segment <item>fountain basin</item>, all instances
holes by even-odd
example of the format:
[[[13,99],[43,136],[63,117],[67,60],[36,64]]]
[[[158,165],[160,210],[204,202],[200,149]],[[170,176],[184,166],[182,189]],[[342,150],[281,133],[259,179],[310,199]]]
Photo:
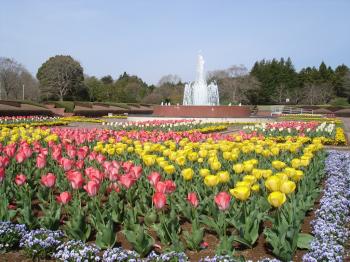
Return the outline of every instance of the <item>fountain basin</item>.
[[[154,109],[153,114],[154,116],[169,117],[185,117],[198,118],[196,117],[203,118],[234,118],[249,117],[251,113],[250,106],[217,106],[195,105],[176,105],[174,106],[154,106],[153,109]]]

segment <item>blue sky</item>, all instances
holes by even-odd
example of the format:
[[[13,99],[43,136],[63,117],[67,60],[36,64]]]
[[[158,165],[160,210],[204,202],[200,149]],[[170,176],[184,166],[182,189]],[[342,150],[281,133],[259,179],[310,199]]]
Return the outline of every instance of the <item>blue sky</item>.
[[[265,0],[247,1],[219,0],[215,1],[199,0],[130,0],[126,1],[52,0],[31,1],[3,0],[0,3],[0,56],[12,57],[24,65],[34,74],[42,63],[51,56],[58,54],[69,54],[82,63],[86,74],[100,77],[109,74],[115,78],[125,71],[139,76],[149,83],[157,83],[162,76],[170,73],[179,75],[185,82],[194,79],[197,52],[201,50],[206,62],[206,70],[224,69],[234,64],[243,64],[250,68],[256,60],[290,56],[297,69],[306,66],[318,66],[322,60],[332,66],[344,63],[350,66],[350,1],[344,0]]]

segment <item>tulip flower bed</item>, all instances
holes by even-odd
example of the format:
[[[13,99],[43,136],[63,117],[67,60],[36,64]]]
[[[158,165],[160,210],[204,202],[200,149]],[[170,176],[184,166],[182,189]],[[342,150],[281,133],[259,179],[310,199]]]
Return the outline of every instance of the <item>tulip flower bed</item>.
[[[24,126],[28,127],[30,126],[34,127],[41,126],[51,126],[64,125],[68,124],[68,122],[63,120],[58,117],[54,117],[34,116],[15,116],[11,117],[0,117],[0,128],[8,127],[9,128]]]
[[[148,121],[142,121],[120,122],[110,122],[105,124],[108,126],[113,127],[114,130],[137,131],[143,130],[144,131],[155,131],[155,130],[164,132],[171,131],[179,132],[180,131],[199,131],[205,133],[216,131],[221,131],[227,129],[227,123],[217,123],[203,122],[200,120],[152,120]]]
[[[254,125],[245,126],[243,129],[246,133],[258,134],[262,135],[266,137],[270,137],[281,138],[280,141],[287,137],[295,137],[300,136],[312,138],[320,138],[323,144],[342,145],[346,145],[346,140],[345,136],[344,131],[341,127],[336,127],[335,123],[320,122],[314,121],[306,122],[286,121],[281,122],[267,123],[262,123]]]
[[[148,261],[166,261],[167,255],[174,261],[185,261],[186,255],[193,260],[216,254],[237,259],[243,254],[248,258],[254,257],[254,247],[265,238],[267,244],[262,258],[272,252],[277,258],[287,261],[291,260],[298,248],[307,248],[311,236],[300,232],[303,220],[308,210],[312,208],[319,193],[319,186],[322,180],[325,154],[320,140],[303,137],[281,143],[268,139],[259,138],[248,135],[238,137],[196,132],[131,131],[101,130],[19,128],[10,130],[5,128],[0,131],[0,190],[2,198],[0,205],[0,220],[24,224],[29,231],[22,240],[23,232],[8,224],[5,230],[12,230],[14,235],[10,243],[0,235],[0,244],[7,249],[19,245],[30,258],[51,257],[64,260],[70,254],[75,262],[77,254],[84,254],[84,259],[93,259],[106,249],[103,255],[104,261],[118,261],[111,257],[147,257]],[[174,251],[157,258],[153,251],[159,252]],[[98,247],[82,244],[88,241],[94,241]],[[129,253],[120,247],[131,248],[137,253]]]

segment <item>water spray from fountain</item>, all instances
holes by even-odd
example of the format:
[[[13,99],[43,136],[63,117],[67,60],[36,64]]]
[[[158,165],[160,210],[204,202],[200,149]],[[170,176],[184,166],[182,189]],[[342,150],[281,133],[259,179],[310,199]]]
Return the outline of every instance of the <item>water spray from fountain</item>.
[[[186,83],[184,92],[183,105],[219,105],[219,98],[218,87],[216,83],[212,82],[208,85],[205,78],[204,67],[205,62],[202,55],[199,53],[197,61],[196,78],[195,82]]]

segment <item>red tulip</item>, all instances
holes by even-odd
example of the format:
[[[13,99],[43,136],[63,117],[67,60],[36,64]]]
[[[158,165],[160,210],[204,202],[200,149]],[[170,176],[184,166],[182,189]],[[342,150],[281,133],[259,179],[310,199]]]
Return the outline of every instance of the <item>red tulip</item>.
[[[171,180],[167,180],[164,182],[166,186],[166,193],[169,194],[175,191],[176,189],[176,185],[174,181]]]
[[[17,153],[15,157],[17,163],[21,163],[24,162],[25,158],[26,160],[26,156],[23,151],[21,151]]]
[[[50,188],[54,186],[56,181],[56,176],[52,173],[46,173],[48,174],[41,177],[41,182],[45,187],[49,187]]]
[[[151,185],[155,186],[161,178],[161,175],[157,172],[153,172],[147,177]]]
[[[128,189],[137,181],[135,179],[131,174],[128,174],[120,176],[119,181],[120,183]]]
[[[81,173],[77,171],[69,171],[71,172],[67,172],[67,178],[71,184],[72,188],[74,189],[78,189],[82,187],[84,181],[83,177]]]
[[[4,180],[5,176],[5,169],[4,168],[0,168],[0,182],[2,182]]]
[[[136,179],[140,178],[142,174],[142,166],[135,166],[131,167],[131,173],[133,173]]]
[[[219,192],[215,197],[215,202],[220,210],[224,210],[228,209],[228,208],[230,204],[231,196],[226,192]]]
[[[190,192],[192,193],[188,193],[187,200],[193,207],[197,207],[199,205],[199,201],[195,192]]]
[[[18,174],[15,178],[15,183],[20,186],[21,185],[23,185],[26,181],[26,176],[22,174]]]
[[[0,156],[0,168],[7,167],[9,163],[9,158],[6,156]]]
[[[155,186],[156,193],[157,192],[166,193],[166,186],[165,182],[159,181]]]
[[[91,196],[95,196],[97,193],[100,185],[98,181],[94,180],[91,180],[83,187],[86,192],[87,190],[88,195]]]
[[[56,199],[59,203],[64,204],[68,203],[72,198],[72,196],[69,192],[65,191],[65,192],[60,193],[60,195],[56,197]]]
[[[46,165],[46,157],[43,155],[39,154],[36,159],[36,164],[37,168],[39,168],[40,169],[45,167]]]
[[[159,209],[163,208],[166,204],[166,196],[165,194],[160,192],[156,192],[153,197],[153,202],[156,208]]]

